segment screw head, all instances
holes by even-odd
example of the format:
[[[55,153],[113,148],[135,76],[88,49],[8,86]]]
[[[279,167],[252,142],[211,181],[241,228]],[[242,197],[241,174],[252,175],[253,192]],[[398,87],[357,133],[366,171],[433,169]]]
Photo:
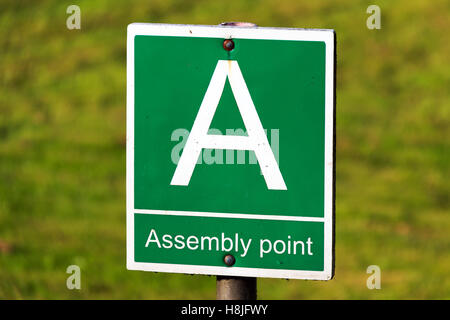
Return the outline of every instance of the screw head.
[[[229,255],[225,255],[224,259],[224,263],[228,266],[230,266],[234,265],[236,260],[235,259],[233,255],[227,254]]]
[[[233,40],[231,39],[227,39],[223,41],[223,48],[227,51],[232,51],[234,49],[235,45]]]

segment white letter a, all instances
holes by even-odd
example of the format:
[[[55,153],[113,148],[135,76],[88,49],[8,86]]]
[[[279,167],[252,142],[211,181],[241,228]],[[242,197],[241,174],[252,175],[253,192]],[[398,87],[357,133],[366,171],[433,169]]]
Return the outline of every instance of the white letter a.
[[[287,190],[286,186],[273,153],[271,149],[245,82],[237,61],[229,60],[219,60],[216,67],[200,107],[191,131],[176,169],[171,181],[171,185],[178,185],[187,186],[190,180],[202,149],[220,149],[243,150],[250,150],[254,151],[257,158],[268,189],[281,190]],[[207,134],[222,94],[227,76],[247,132],[248,136],[237,136],[217,135]]]

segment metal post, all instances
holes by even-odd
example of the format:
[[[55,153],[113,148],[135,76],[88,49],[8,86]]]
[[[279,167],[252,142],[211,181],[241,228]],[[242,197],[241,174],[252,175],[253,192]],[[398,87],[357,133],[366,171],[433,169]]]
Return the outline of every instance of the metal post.
[[[257,300],[257,279],[254,277],[245,277],[223,276],[217,276],[216,281],[216,300]],[[226,22],[219,25],[226,26],[249,27],[256,27],[257,25],[245,22]],[[225,50],[230,51],[234,49],[234,44],[232,40],[225,40],[223,45]],[[224,259],[225,265],[231,266],[234,264],[235,260],[233,256],[227,255]]]
[[[252,277],[243,277],[221,276],[217,276],[216,285],[216,300],[257,300],[257,282],[256,278]]]

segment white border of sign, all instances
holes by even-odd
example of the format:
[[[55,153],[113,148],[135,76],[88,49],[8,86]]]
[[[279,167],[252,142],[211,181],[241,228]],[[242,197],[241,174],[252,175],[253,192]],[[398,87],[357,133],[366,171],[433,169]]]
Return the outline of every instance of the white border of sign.
[[[127,168],[126,172],[127,248],[127,269],[132,270],[194,274],[282,278],[318,280],[329,280],[333,277],[334,267],[334,160],[334,98],[335,42],[334,30],[303,29],[215,26],[186,25],[134,23],[128,26],[127,43],[127,132],[126,155]],[[324,218],[300,217],[286,216],[197,212],[149,210],[135,209],[134,204],[134,38],[138,35],[221,38],[286,40],[301,41],[323,41],[326,46],[325,98],[325,156],[324,167],[325,171],[324,192]],[[192,216],[207,216],[212,217],[258,219],[324,222],[324,271],[307,271],[275,269],[191,265],[156,263],[142,263],[134,261],[134,212],[138,213]]]

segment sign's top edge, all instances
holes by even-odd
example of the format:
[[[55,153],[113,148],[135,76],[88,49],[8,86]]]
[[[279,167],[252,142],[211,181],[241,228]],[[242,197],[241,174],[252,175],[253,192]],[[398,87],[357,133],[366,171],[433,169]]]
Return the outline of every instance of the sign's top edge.
[[[208,25],[159,24],[155,23],[133,23],[128,25],[127,33],[130,45],[133,38],[140,35],[147,36],[170,36],[187,37],[210,38],[223,38],[246,39],[275,40],[308,41],[322,41],[326,43],[328,48],[333,48],[336,35],[334,29],[312,29],[290,28],[247,26]]]
[[[176,24],[154,23],[149,23],[135,22],[128,25],[128,29],[135,27],[143,27],[147,26],[168,28],[173,27],[179,28],[180,27],[203,28],[231,29],[256,30],[263,30],[286,31],[318,31],[331,32],[335,33],[334,29],[299,28],[281,27],[272,27],[250,26],[241,26],[219,25],[211,25],[189,24]]]

